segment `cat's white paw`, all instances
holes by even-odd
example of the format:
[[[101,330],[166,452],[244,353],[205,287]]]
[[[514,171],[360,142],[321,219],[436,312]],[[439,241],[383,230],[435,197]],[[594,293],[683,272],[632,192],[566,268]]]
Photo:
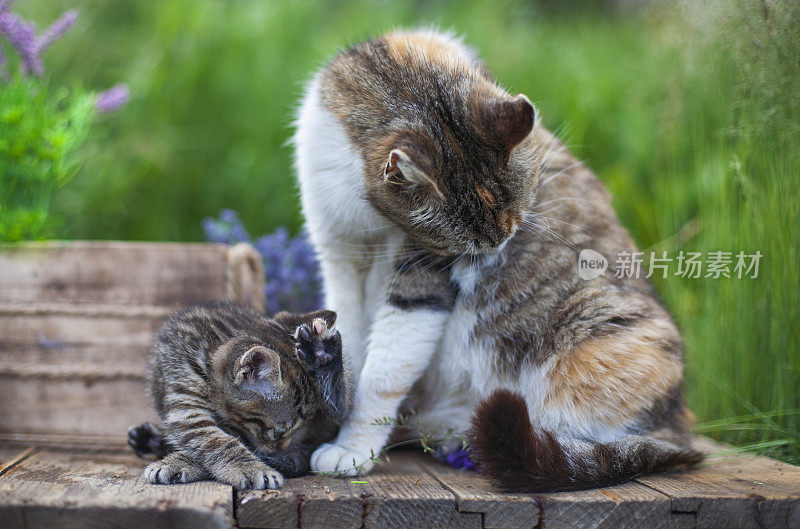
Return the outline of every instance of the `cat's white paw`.
[[[334,473],[344,476],[353,476],[366,474],[373,468],[375,463],[372,458],[372,452],[365,452],[348,448],[340,445],[326,443],[317,448],[313,454],[310,462],[312,471],[326,473]]]

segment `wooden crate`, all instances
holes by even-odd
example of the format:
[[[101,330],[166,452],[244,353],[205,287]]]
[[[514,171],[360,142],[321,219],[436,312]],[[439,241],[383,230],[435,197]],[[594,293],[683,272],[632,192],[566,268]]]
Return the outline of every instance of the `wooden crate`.
[[[180,305],[234,299],[264,310],[263,269],[259,255],[250,245],[184,244],[103,242],[47,242],[0,246],[0,438],[22,438],[61,443],[72,441],[122,439],[129,425],[153,418],[153,406],[145,385],[145,361],[153,335],[165,318]]]

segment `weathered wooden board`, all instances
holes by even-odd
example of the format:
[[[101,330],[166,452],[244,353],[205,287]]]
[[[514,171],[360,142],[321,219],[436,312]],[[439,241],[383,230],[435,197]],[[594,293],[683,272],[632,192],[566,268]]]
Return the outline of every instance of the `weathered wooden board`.
[[[719,445],[705,443],[702,447],[711,452],[709,458],[691,471],[683,472],[669,472],[636,478],[638,482],[664,493],[671,499],[671,511],[689,513],[696,519],[695,527],[699,529],[708,528],[752,529],[765,527],[779,529],[800,529],[800,468],[766,458],[732,452]]]
[[[366,477],[354,478],[326,478],[312,476],[289,480],[284,488],[278,491],[253,491],[240,494],[237,501],[237,520],[240,526],[275,529],[294,528],[329,528],[402,529],[431,528],[478,529],[482,527],[480,513],[458,513],[454,495],[420,467],[421,455],[400,452],[391,456],[391,460]]]
[[[143,377],[85,378],[81,377],[53,379],[32,377],[10,378],[0,376],[0,433],[17,434],[43,434],[80,435],[125,438],[128,427],[156,417]]]
[[[312,476],[289,480],[280,491],[247,491],[235,493],[227,486],[210,482],[169,486],[148,485],[139,476],[146,462],[121,449],[31,449],[24,445],[0,445],[0,527],[205,527],[300,528],[544,528],[592,528],[799,527],[797,513],[800,501],[796,478],[800,469],[761,458],[740,455],[711,458],[707,465],[693,470],[653,475],[625,485],[587,491],[546,494],[504,494],[493,491],[475,472],[461,472],[437,463],[419,452],[392,453],[390,461],[368,476],[357,478],[328,478]],[[753,487],[761,492],[754,496]]]
[[[0,475],[6,472],[15,465],[28,456],[34,451],[34,446],[6,446],[0,445]]]
[[[483,513],[483,528],[529,528],[541,525],[549,529],[578,527],[595,528],[676,528],[691,527],[692,520],[688,517],[671,513],[669,498],[665,495],[636,483],[593,490],[552,494],[506,494],[497,492],[475,472],[464,472],[433,462],[425,465],[425,470],[439,480],[443,486],[455,494],[459,511]]]
[[[228,486],[210,482],[168,486],[147,484],[139,477],[145,462],[128,453],[112,451],[66,451],[40,448],[0,476],[0,526],[9,529],[36,527],[87,528],[139,527],[144,528],[227,528],[233,526],[232,491]]]
[[[145,387],[146,358],[154,334],[167,316],[179,305],[233,299],[263,310],[263,268],[259,254],[247,244],[229,248],[223,245],[99,242],[75,242],[0,244],[0,437],[23,434],[35,437],[55,434],[93,436],[100,438],[124,437],[128,425],[155,418]]]
[[[432,462],[423,466],[424,470],[439,481],[443,486],[455,495],[457,509],[462,512],[482,513],[483,517],[483,527],[487,529],[504,528],[531,528],[539,524],[540,514],[540,506],[533,495],[525,494],[505,494],[497,492],[481,477],[475,471],[461,471],[446,465]]]
[[[76,364],[86,364],[98,366],[128,366],[142,370],[145,366],[146,353],[156,331],[172,310],[166,308],[108,305],[77,306],[71,305],[38,304],[34,307],[2,304],[0,308],[0,373],[27,365],[49,365],[66,367]]]
[[[60,242],[27,243],[19,245],[3,245],[0,250],[0,302],[13,302],[107,303],[168,306],[183,303],[223,299],[227,296],[225,280],[228,260],[227,247],[223,245],[99,242]]]

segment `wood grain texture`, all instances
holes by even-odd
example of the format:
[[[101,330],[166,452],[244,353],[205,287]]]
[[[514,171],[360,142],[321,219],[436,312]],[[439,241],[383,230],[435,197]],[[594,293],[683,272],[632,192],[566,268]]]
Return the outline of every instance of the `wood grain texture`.
[[[366,495],[366,505],[365,528],[385,529],[424,528],[428,527],[463,529],[480,528],[482,524],[481,514],[475,513],[462,513],[457,510],[455,495],[444,487],[434,478],[423,471],[420,465],[430,463],[430,456],[424,456],[418,452],[403,451],[390,454],[391,460],[364,478],[369,483],[361,486],[361,493]]]
[[[391,460],[379,467],[368,476],[357,478],[331,478],[311,476],[289,480],[280,491],[253,491],[240,494],[237,503],[237,519],[240,526],[276,529],[291,528],[352,528],[379,529],[396,528],[409,529],[434,527],[438,528],[479,529],[481,525],[481,515],[477,513],[460,513],[456,508],[455,496],[421,468],[423,458],[420,454],[400,453],[391,455]]]
[[[638,482],[666,494],[671,499],[671,511],[694,513],[697,529],[724,527],[734,529],[752,529],[765,527],[779,529],[800,529],[800,468],[766,458],[732,452],[726,447],[700,440],[699,447],[710,453],[706,461],[690,471],[675,471],[636,478]]]
[[[227,281],[228,251],[225,245],[195,244],[100,242],[77,241],[65,242],[51,241],[0,246],[0,302],[23,303],[51,302],[72,303],[107,303],[170,306],[182,303],[193,303],[226,298]]]
[[[0,475],[6,472],[21,461],[30,455],[34,450],[34,446],[4,446],[0,445]]]
[[[461,512],[481,513],[483,517],[483,528],[488,529],[511,528],[531,528],[539,524],[540,514],[540,507],[534,496],[529,494],[506,494],[497,492],[475,471],[461,471],[449,466],[432,461],[422,465],[424,470],[440,482],[444,487],[455,495],[457,508]]]
[[[146,364],[154,333],[178,305],[233,299],[264,310],[264,276],[260,256],[250,245],[182,244],[101,242],[74,242],[0,244],[0,421],[0,435],[92,435],[100,437],[124,437],[127,426],[156,418],[145,385]]]
[[[542,526],[552,529],[579,527],[589,529],[631,529],[645,527],[652,529],[663,528],[687,529],[693,526],[693,519],[679,515],[672,515],[669,498],[663,494],[637,483],[628,483],[619,486],[590,490],[536,495],[536,499],[542,511],[541,516]]]
[[[147,420],[156,420],[156,416],[143,378],[137,378],[55,379],[0,377],[0,417],[3,433],[36,435],[45,434],[80,435],[117,438],[124,440],[128,426]]]
[[[227,528],[233,526],[232,509],[232,490],[228,486],[209,482],[168,486],[147,484],[140,477],[145,462],[128,453],[109,451],[72,451],[39,449],[0,476],[0,519],[4,528],[12,529],[34,527],[85,528],[131,527],[152,528]]]
[[[139,476],[146,462],[123,450],[96,442],[94,450],[37,448],[33,452],[27,445],[0,445],[0,527],[56,526],[61,527],[223,527],[230,523],[233,503],[238,527],[269,528],[474,528],[592,528],[797,527],[800,489],[795,478],[800,469],[769,460],[741,455],[713,456],[707,466],[683,473],[665,473],[641,478],[647,485],[637,482],[595,490],[547,494],[503,494],[492,490],[475,472],[461,472],[441,465],[419,452],[391,453],[391,461],[362,478],[327,478],[311,476],[289,480],[280,491],[247,491],[234,494],[230,487],[210,482],[169,486],[143,484]],[[74,447],[84,440],[66,437],[64,443]],[[752,487],[759,487],[760,494],[752,495]]]

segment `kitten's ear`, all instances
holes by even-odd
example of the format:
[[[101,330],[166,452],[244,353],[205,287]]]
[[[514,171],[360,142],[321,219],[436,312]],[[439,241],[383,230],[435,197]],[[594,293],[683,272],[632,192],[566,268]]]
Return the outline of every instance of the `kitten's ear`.
[[[481,105],[482,115],[481,117],[485,128],[489,133],[497,136],[510,151],[532,132],[535,119],[535,110],[529,99],[524,95],[520,94],[513,98],[491,99]]]
[[[280,358],[277,352],[262,346],[254,346],[246,351],[237,361],[234,382],[237,385],[261,394],[268,399],[274,400],[278,398],[279,390],[283,387],[283,383],[280,365]]]
[[[384,168],[383,174],[385,182],[396,185],[404,185],[409,183],[426,186],[434,190],[436,194],[441,195],[437,185],[425,172],[420,166],[413,161],[406,152],[400,149],[393,149],[390,153]]]

